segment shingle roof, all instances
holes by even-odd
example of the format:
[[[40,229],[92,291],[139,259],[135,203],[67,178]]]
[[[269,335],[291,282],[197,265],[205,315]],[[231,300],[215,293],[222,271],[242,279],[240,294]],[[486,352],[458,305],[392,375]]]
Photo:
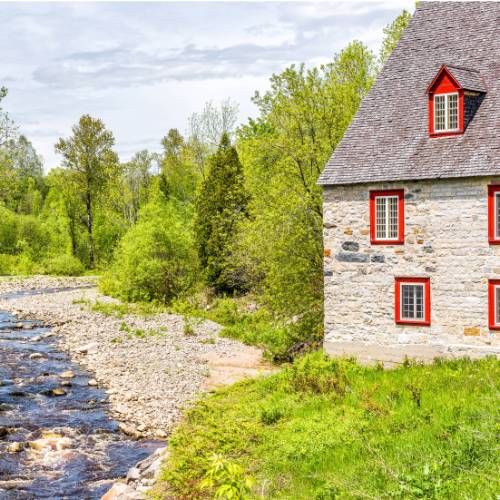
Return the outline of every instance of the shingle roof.
[[[486,88],[479,71],[461,67],[457,67],[450,65],[446,65],[447,68],[453,76],[460,84],[463,89],[482,92],[486,92]]]
[[[407,28],[329,161],[318,181],[321,185],[493,175],[500,174],[500,2],[421,2]],[[434,138],[428,136],[428,113],[426,89],[443,64],[447,64],[449,69],[464,88],[481,85],[486,96],[463,135]]]

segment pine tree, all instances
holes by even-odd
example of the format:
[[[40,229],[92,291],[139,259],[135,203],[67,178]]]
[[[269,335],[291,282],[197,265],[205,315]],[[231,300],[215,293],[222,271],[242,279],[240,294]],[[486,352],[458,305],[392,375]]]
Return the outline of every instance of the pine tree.
[[[238,221],[245,217],[248,198],[244,185],[244,178],[242,168],[236,149],[232,146],[228,135],[224,133],[216,153],[209,160],[209,172],[201,187],[196,203],[195,236],[200,263],[205,270],[205,275],[207,284],[214,287],[218,292],[231,292],[239,288],[238,278],[234,272],[234,268],[231,264],[231,247],[236,238]]]

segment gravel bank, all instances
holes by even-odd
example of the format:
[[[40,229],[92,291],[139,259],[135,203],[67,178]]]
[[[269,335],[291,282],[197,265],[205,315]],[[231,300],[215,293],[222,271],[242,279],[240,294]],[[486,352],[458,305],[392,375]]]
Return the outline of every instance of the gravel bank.
[[[242,351],[242,345],[238,342],[217,337],[221,326],[208,320],[192,324],[194,335],[184,335],[184,320],[183,316],[164,313],[149,317],[130,315],[118,318],[90,311],[87,301],[114,301],[98,293],[95,287],[90,288],[5,298],[6,294],[30,290],[88,286],[96,282],[90,278],[63,278],[35,277],[26,279],[0,279],[0,308],[14,313],[21,319],[36,319],[53,326],[53,331],[61,337],[61,348],[69,352],[72,358],[95,373],[95,383],[107,389],[114,417],[122,424],[122,430],[131,435],[165,438],[180,415],[182,408],[203,390],[209,374],[207,360],[210,356],[231,357]]]

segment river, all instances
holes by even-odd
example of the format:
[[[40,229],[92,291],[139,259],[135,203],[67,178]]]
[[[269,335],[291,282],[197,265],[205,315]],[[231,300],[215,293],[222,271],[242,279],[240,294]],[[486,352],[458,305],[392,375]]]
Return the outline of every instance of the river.
[[[132,440],[119,431],[117,422],[108,415],[108,401],[104,390],[89,385],[92,375],[69,359],[66,354],[58,350],[58,338],[46,327],[33,321],[19,321],[11,314],[0,311],[0,499],[98,499],[107,491],[114,480],[125,476],[128,469],[160,447],[164,442],[145,440]]]

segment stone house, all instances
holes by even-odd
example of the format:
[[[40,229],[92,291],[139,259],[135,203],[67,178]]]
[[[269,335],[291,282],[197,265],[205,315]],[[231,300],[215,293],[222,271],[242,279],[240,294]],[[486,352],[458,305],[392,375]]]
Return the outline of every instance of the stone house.
[[[355,353],[358,357],[398,362],[405,355],[428,359],[438,355],[466,355],[500,354],[500,343],[496,333],[500,328],[500,2],[421,2],[411,21],[318,180],[324,191],[324,247],[325,349],[332,353]]]

